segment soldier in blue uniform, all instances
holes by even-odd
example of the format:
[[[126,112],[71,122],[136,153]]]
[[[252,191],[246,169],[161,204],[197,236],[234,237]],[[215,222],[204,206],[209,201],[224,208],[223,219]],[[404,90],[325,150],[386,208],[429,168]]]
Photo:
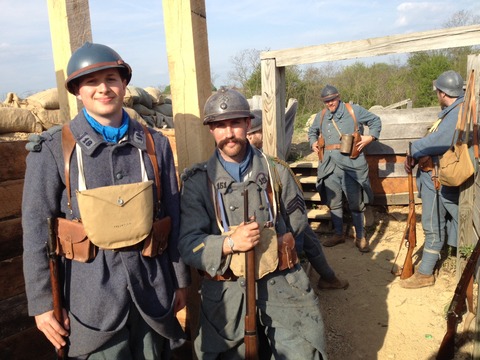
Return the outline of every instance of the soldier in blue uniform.
[[[200,321],[199,332],[194,341],[196,355],[200,359],[243,359],[245,355],[244,333],[245,301],[245,252],[254,248],[256,259],[256,301],[259,329],[264,329],[274,359],[326,359],[323,321],[319,308],[318,299],[309,284],[309,279],[298,262],[293,238],[305,229],[307,221],[302,193],[286,164],[268,156],[250,145],[246,139],[252,116],[248,103],[244,96],[235,90],[222,87],[219,91],[211,96],[206,102],[204,124],[208,125],[217,145],[215,152],[207,162],[195,165],[182,174],[183,185],[181,192],[181,224],[179,248],[185,262],[202,274]],[[248,189],[248,208],[249,222],[244,222],[244,190]]]
[[[73,53],[68,64],[66,88],[83,103],[84,107],[75,118],[61,129],[57,128],[36,136],[28,146],[32,151],[28,154],[22,207],[23,243],[24,247],[23,262],[29,314],[35,317],[36,325],[56,348],[69,344],[68,359],[166,359],[170,341],[174,342],[186,337],[174,314],[186,305],[187,288],[190,283],[190,272],[181,259],[177,246],[180,211],[179,193],[172,151],[167,138],[131,119],[122,107],[126,88],[132,76],[131,68],[112,48],[87,42]],[[79,258],[67,248],[60,264],[61,284],[64,306],[65,322],[59,323],[53,315],[52,299],[47,252],[45,247],[49,234],[47,218],[55,218],[63,224],[85,228],[95,226],[92,221],[75,222],[89,212],[80,207],[80,193],[141,186],[155,180],[157,171],[161,180],[146,188],[144,200],[133,215],[118,225],[125,233],[134,234],[136,223],[145,223],[146,234],[151,231],[152,220],[156,215],[160,218],[170,217],[172,225],[167,249],[162,253],[152,253],[145,257],[143,251],[146,244],[141,231],[136,241],[128,235],[124,244],[119,245],[118,238],[112,239],[112,246],[94,245],[98,253],[88,258]],[[118,218],[121,210],[99,214],[96,226],[104,231],[104,236],[81,238],[83,244],[101,244],[103,239],[113,232],[111,227],[106,229],[105,222]],[[62,135],[69,133],[73,147],[70,161],[64,152]],[[150,132],[156,156],[156,164],[147,153],[147,131]],[[68,242],[76,233],[65,233],[59,229],[57,234]],[[161,202],[162,206],[154,214],[154,208],[145,205]],[[126,194],[119,193],[118,202]],[[159,192],[153,191],[159,184]],[[141,208],[150,209],[142,213]]]
[[[355,244],[362,253],[370,251],[369,244],[364,231],[364,217],[365,205],[373,202],[373,194],[368,175],[368,165],[362,150],[370,143],[380,137],[381,121],[379,117],[358,105],[352,105],[342,102],[338,91],[333,85],[328,85],[321,91],[321,99],[325,105],[325,109],[318,113],[308,131],[308,137],[311,148],[322,158],[318,163],[317,188],[321,197],[321,202],[329,207],[335,235],[322,244],[327,247],[334,246],[345,242],[345,237],[343,231],[343,196],[345,195],[352,218],[355,231]],[[341,149],[342,140],[355,133],[360,133],[360,141],[352,146],[345,152]],[[367,126],[369,130],[369,136],[363,135],[363,126]],[[352,155],[354,150],[361,153],[357,156]],[[321,148],[318,141],[321,137]]]
[[[417,177],[418,196],[422,199],[422,225],[425,237],[422,259],[416,272],[410,278],[400,281],[400,285],[405,288],[418,288],[435,285],[435,278],[433,274],[435,265],[440,258],[440,252],[445,242],[446,233],[448,240],[448,245],[457,246],[458,205],[459,193],[459,187],[444,186],[434,182],[435,164],[438,164],[439,157],[447,151],[451,146],[461,105],[464,101],[463,78],[456,72],[450,70],[441,74],[434,82],[434,86],[441,109],[438,118],[425,137],[411,143],[411,154],[412,162],[405,161],[405,171],[410,172],[416,164],[418,164]]]

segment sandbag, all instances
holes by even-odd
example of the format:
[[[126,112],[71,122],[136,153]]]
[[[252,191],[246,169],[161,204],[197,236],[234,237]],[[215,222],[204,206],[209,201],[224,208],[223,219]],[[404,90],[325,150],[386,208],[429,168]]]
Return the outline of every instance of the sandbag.
[[[38,123],[35,117],[32,112],[27,109],[10,107],[0,107],[0,133],[25,132],[31,133],[36,132],[42,132],[42,125]]]
[[[151,109],[152,107],[152,99],[149,93],[146,92],[143,88],[132,86],[127,86],[124,102],[126,105],[126,103],[134,105],[135,104],[141,104]],[[127,105],[127,106],[132,107],[134,106]]]
[[[50,88],[52,89],[45,90],[30,96],[26,99],[30,105],[41,108],[51,110],[60,109],[59,102],[58,92],[57,88]]]
[[[54,109],[48,110],[50,109],[37,108],[39,109],[33,109],[31,110],[34,115],[40,123],[44,129],[48,129],[56,125],[60,125],[71,120],[67,119],[66,121],[62,121],[62,119],[60,119],[60,109]]]
[[[146,87],[144,90],[151,96],[152,100],[152,106],[159,105],[163,104],[165,101],[161,91],[157,88],[151,87]]]
[[[135,104],[132,106],[134,110],[142,116],[153,116],[155,115],[155,111],[139,103],[137,104]]]
[[[163,104],[154,106],[153,109],[154,110],[157,112],[159,112],[167,116],[172,117],[173,115],[173,113],[172,104],[165,103]]]

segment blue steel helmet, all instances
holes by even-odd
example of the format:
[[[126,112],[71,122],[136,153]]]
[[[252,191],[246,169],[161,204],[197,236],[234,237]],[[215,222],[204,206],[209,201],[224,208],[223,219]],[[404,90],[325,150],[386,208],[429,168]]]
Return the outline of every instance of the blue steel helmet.
[[[216,93],[211,95],[207,100],[204,107],[204,116],[203,125],[206,125],[210,123],[229,119],[242,118],[253,118],[254,116],[250,111],[250,107],[248,102],[244,95],[235,90],[226,88],[223,85]]]
[[[124,62],[118,53],[109,47],[105,45],[87,42],[72,54],[67,66],[67,78],[65,82],[65,86],[69,92],[75,95],[74,86],[73,86],[80,77],[94,72],[110,68],[118,68],[122,77],[126,80],[127,84],[130,82],[132,75],[132,68],[125,62]]]
[[[443,92],[450,97],[455,98],[463,95],[463,85],[464,81],[460,74],[452,70],[448,70],[440,75],[437,79],[433,81],[434,90],[439,90]]]
[[[326,102],[334,99],[340,95],[338,91],[334,86],[330,85],[326,85],[322,91],[321,94],[321,100],[324,102]]]
[[[249,132],[248,130],[247,134],[251,134],[256,132],[260,130],[262,130],[262,110],[260,109],[254,109],[256,110],[252,110],[253,118],[251,122],[251,126]]]

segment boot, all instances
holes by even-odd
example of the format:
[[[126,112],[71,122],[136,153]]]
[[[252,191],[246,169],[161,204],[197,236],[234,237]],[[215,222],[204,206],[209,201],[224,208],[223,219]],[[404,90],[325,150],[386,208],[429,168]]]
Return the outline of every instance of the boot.
[[[434,285],[435,281],[434,275],[425,275],[418,272],[415,272],[412,276],[407,279],[402,280],[401,279],[399,283],[401,287],[408,289],[413,289],[425,287],[432,286]]]
[[[326,290],[343,289],[347,289],[350,283],[346,280],[339,278],[336,275],[332,280],[328,280],[321,278],[319,280],[317,284],[318,289]]]
[[[331,237],[323,242],[323,246],[328,247],[332,247],[342,243],[345,243],[345,238],[343,234],[336,234]]]
[[[370,249],[368,239],[367,241],[365,237],[360,238],[362,239],[355,238],[355,245],[359,250],[361,252],[370,252]]]

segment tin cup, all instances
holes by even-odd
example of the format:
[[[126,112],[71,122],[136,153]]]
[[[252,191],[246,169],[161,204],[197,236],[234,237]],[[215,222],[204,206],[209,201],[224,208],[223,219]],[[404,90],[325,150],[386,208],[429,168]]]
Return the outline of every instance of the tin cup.
[[[340,151],[343,154],[350,154],[352,149],[353,141],[353,135],[351,134],[342,134],[341,138]]]

